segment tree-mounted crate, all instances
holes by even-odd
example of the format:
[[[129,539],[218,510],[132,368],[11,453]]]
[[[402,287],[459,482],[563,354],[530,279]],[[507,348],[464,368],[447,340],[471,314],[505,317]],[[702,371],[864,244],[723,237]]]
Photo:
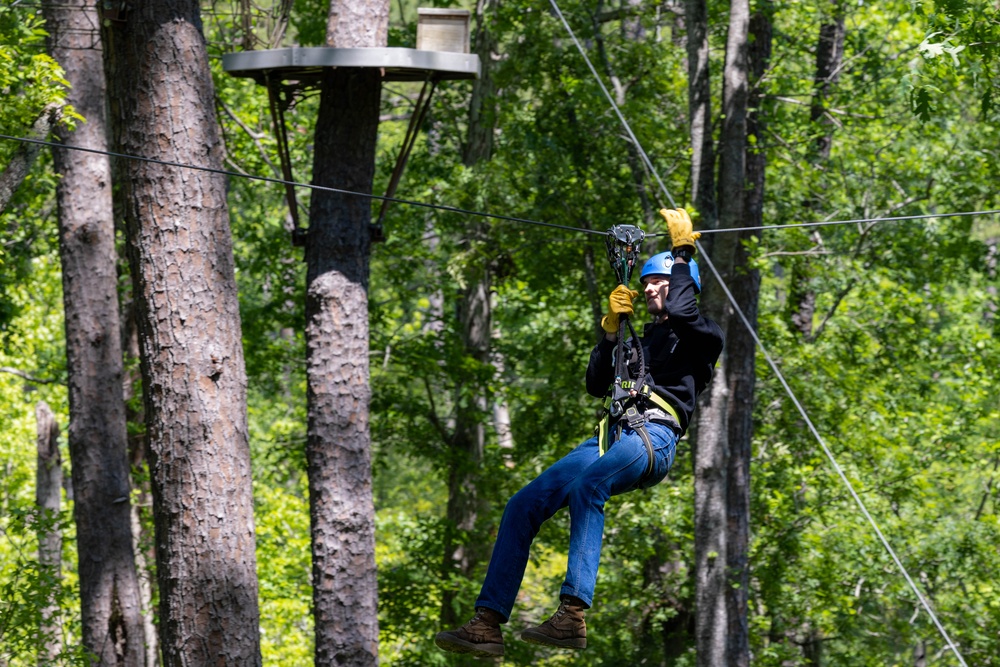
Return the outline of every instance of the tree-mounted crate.
[[[470,11],[446,8],[418,8],[418,17],[416,45],[417,50],[447,52],[470,53]]]

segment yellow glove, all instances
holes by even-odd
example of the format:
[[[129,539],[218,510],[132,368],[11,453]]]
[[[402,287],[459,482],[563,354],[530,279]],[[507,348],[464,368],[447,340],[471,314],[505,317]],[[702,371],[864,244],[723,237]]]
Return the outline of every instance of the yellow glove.
[[[667,224],[673,248],[689,246],[694,250],[695,241],[701,237],[701,232],[693,232],[693,224],[686,210],[681,207],[675,210],[663,209],[659,210],[660,215],[664,218]]]
[[[624,285],[618,285],[611,293],[609,297],[609,312],[602,318],[601,325],[605,332],[612,334],[618,333],[619,319],[619,315],[626,315],[630,316],[635,312],[631,301],[639,295],[638,291],[631,290]]]

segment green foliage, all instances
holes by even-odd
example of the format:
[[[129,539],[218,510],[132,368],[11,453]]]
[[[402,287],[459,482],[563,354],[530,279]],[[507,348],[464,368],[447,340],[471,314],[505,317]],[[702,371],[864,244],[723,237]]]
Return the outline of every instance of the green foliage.
[[[300,481],[299,488],[259,483],[255,485],[255,512],[257,519],[257,543],[258,569],[261,611],[261,649],[266,664],[308,664],[311,660],[313,641],[311,608],[311,590],[309,586],[310,551],[309,510],[304,481]]]
[[[600,239],[393,204],[386,219],[387,240],[373,249],[370,300],[373,438],[383,661],[393,664],[451,664],[432,644],[445,591],[458,591],[459,614],[470,612],[485,562],[470,579],[442,569],[448,470],[453,461],[446,426],[484,394],[487,446],[479,480],[491,501],[465,542],[489,541],[505,498],[590,432],[596,408],[583,394],[580,380],[594,335],[591,306],[603,290],[589,293],[584,267],[593,262],[601,286],[605,280]],[[996,454],[996,417],[988,399],[997,353],[985,315],[991,304],[985,242],[997,236],[986,220],[943,220],[765,234],[753,251],[764,273],[761,331],[818,427],[942,616],[973,661],[991,665],[994,584],[958,594],[996,568],[986,544],[995,539],[995,493],[983,494]],[[774,223],[993,207],[996,138],[987,126],[970,133],[963,109],[922,94],[913,81],[924,73],[905,49],[920,42],[928,25],[904,3],[849,9],[845,66],[826,103],[837,123],[833,153],[825,163],[816,163],[814,142],[822,131],[795,100],[812,95],[815,38],[826,7],[807,3],[780,7],[766,110],[769,131],[756,142],[768,155],[766,219]],[[491,160],[463,167],[468,83],[442,84],[399,189],[405,198],[598,229],[643,218],[626,144],[590,74],[551,16],[530,3],[506,2],[492,19],[502,55],[494,64],[496,126]],[[804,643],[820,641],[828,664],[891,664],[906,659],[922,641],[937,656],[936,633],[863,521],[768,370],[760,364],[754,457],[751,629],[755,660],[763,665],[802,664]],[[689,454],[683,446],[669,484],[610,502],[598,604],[590,614],[594,650],[572,658],[575,664],[694,664],[691,629],[693,590]],[[269,426],[254,436],[259,475],[293,487],[305,431],[301,400],[301,283],[283,227],[281,193],[260,194],[234,182],[233,195],[252,387],[262,400],[250,421]],[[668,16],[640,13],[635,23],[607,22],[596,39],[584,5],[562,7],[602,68],[623,78],[626,114],[678,200],[687,199],[683,33]],[[514,630],[550,614],[564,565],[567,518],[559,515],[540,534],[511,625]],[[486,364],[465,350],[458,312],[463,291],[486,266],[492,275],[493,358]],[[289,116],[295,174],[308,174],[313,99],[306,97]],[[261,95],[224,83],[247,127],[269,137]],[[790,327],[794,289],[816,293],[815,339],[806,341]],[[384,187],[403,134],[405,120],[382,122],[377,190]],[[568,657],[509,641],[510,664],[564,664]],[[405,116],[417,88],[389,83],[384,98],[385,117]],[[491,405],[502,402],[510,408],[515,449],[502,450],[492,424]],[[257,147],[231,125],[226,138],[244,163],[266,170]],[[725,7],[712,3],[713,43],[724,41]],[[414,17],[394,14],[393,37],[406,44]],[[907,121],[914,104],[928,111],[923,127]],[[980,515],[972,522],[957,508],[974,506]]]
[[[592,311],[612,283],[601,238],[393,203],[386,216],[387,241],[373,247],[370,290],[373,455],[382,663],[396,665],[455,664],[432,645],[447,592],[457,592],[458,615],[471,612],[485,561],[469,577],[443,567],[447,535],[473,546],[490,543],[506,497],[591,433],[598,406],[583,393],[582,377],[596,330]],[[833,453],[972,665],[997,665],[1000,598],[996,475],[1000,460],[995,250],[1000,230],[995,218],[971,217],[766,232],[751,247],[762,276],[760,334]],[[775,50],[761,108],[769,127],[754,143],[768,157],[765,218],[769,224],[995,209],[999,138],[995,126],[994,9],[976,2],[859,4],[846,7],[845,64],[825,103],[835,133],[830,158],[818,160],[815,141],[832,127],[809,121],[818,27],[829,16],[829,3],[798,2],[775,7]],[[755,665],[805,664],[805,646],[820,645],[827,665],[903,665],[922,647],[929,666],[954,662],[764,361],[759,359],[752,475],[751,636]],[[504,0],[490,25],[498,41],[492,158],[464,166],[470,83],[442,82],[398,191],[405,198],[601,230],[621,221],[660,231],[638,195],[634,157],[592,76],[546,7],[520,0]],[[254,464],[262,644],[267,664],[308,664],[312,649],[307,483],[305,479],[304,272],[281,187],[233,177],[229,192],[249,382],[249,429]],[[614,500],[607,506],[607,533],[588,652],[566,655],[508,640],[508,664],[692,664],[693,560],[690,453],[684,441],[668,483]],[[624,113],[677,201],[689,199],[684,31],[673,14],[644,6],[637,14],[597,23],[593,18],[617,4],[560,3],[606,80],[620,83]],[[43,159],[0,222],[0,364],[47,380],[64,377],[50,164]],[[42,395],[64,417],[65,389],[0,373],[0,589],[0,634],[34,628],[44,580],[31,563],[32,535],[12,527],[33,503],[33,402]],[[5,99],[0,126],[17,135],[62,86],[40,54],[40,21],[23,7],[0,9]],[[280,176],[264,89],[225,75],[214,57],[218,110],[231,169]],[[479,477],[484,504],[472,529],[459,534],[445,521],[454,421],[472,413],[484,424],[487,442]],[[568,519],[563,512],[540,532],[511,624],[513,632],[551,614],[565,565]],[[418,88],[412,84],[385,84],[376,191],[384,192]],[[485,270],[491,281],[492,348],[485,360],[466,348],[459,312],[466,291]],[[288,112],[293,174],[308,182],[317,97],[306,93]],[[304,45],[323,43],[327,6],[313,0],[295,3],[288,40]],[[222,2],[205,22],[213,55],[236,50],[243,28]],[[413,46],[416,2],[393,3],[392,44]],[[713,67],[720,65],[728,5],[710,2]],[[502,448],[492,409],[501,403],[509,409],[514,448]],[[805,294],[817,300],[806,337],[791,322]],[[61,589],[64,618],[74,617],[71,557]],[[642,190],[652,209],[662,203],[646,175]],[[32,661],[34,648],[18,643],[22,664]],[[309,190],[298,189],[305,212]]]
[[[989,387],[995,385],[998,349],[981,325],[985,293],[975,285],[900,284],[883,278],[901,268],[883,266],[842,305],[844,312],[814,344],[803,347],[796,337],[778,334],[774,317],[767,318],[767,337],[778,345],[771,351],[784,359],[783,370],[852,481],[911,572],[919,571],[918,581],[951,632],[965,648],[969,664],[991,664],[994,657],[977,649],[989,636],[957,618],[957,604],[970,619],[994,618],[996,600],[987,596],[977,607],[965,594],[971,572],[990,572],[995,551],[985,546],[997,538],[990,493],[983,495],[992,471],[982,464],[994,456],[998,422]],[[763,373],[761,403],[771,406],[758,431],[757,461],[762,472],[755,480],[756,545],[754,557],[760,599],[770,601],[768,633],[801,631],[788,626],[789,619],[813,618],[809,625],[831,639],[824,642],[824,656],[837,664],[885,664],[904,659],[920,638],[934,646],[935,629],[917,609],[915,600],[813,442],[793,426],[799,418]],[[857,663],[859,646],[864,646],[865,663]]]
[[[38,292],[45,291],[46,302],[51,301],[53,289],[59,289],[38,275],[40,267],[50,265],[53,259],[57,259],[58,243],[54,212],[54,187],[56,180],[50,169],[51,161],[47,155],[40,155],[35,166],[11,200],[5,211],[0,212],[0,321],[0,350],[18,335],[14,324],[22,310]],[[43,347],[38,351],[59,367],[65,363],[58,360],[59,353]]]
[[[977,0],[961,1],[937,0],[916,2],[913,11],[926,22],[926,34],[917,47],[923,61],[915,69],[912,81],[914,102],[913,111],[923,121],[929,120],[934,112],[934,103],[952,105],[960,109],[977,110],[981,121],[995,124],[998,118],[996,101],[1000,88],[1000,81],[995,74],[1000,52],[1000,8],[994,3]]]
[[[43,638],[38,631],[43,608],[53,602],[60,607],[63,649],[57,665],[89,665],[79,643],[79,621],[73,610],[78,608],[71,525],[68,509],[57,516],[40,516],[34,497],[36,448],[35,403],[44,399],[59,416],[67,411],[65,386],[32,382],[5,370],[0,372],[0,470],[5,471],[0,477],[0,661],[13,666],[37,665],[37,653]],[[46,198],[29,186],[19,194],[16,219],[9,210],[0,220],[12,234],[0,248],[0,257],[10,272],[0,272],[4,282],[1,303],[7,304],[7,318],[0,323],[0,368],[13,369],[44,381],[59,380],[64,374],[63,328],[60,279],[56,249],[39,222],[35,205],[46,203]],[[57,526],[64,531],[64,569],[60,574],[40,566],[37,559],[37,531]],[[8,283],[16,265],[21,281]],[[30,185],[52,181],[33,176]]]
[[[23,136],[46,107],[53,104],[64,107],[68,82],[64,79],[62,69],[55,60],[43,52],[45,42],[44,19],[34,8],[14,6],[8,3],[0,7],[0,93],[5,101],[0,110],[0,133],[15,136]],[[15,142],[3,141],[0,145],[0,164],[5,164],[17,146]],[[67,108],[66,120],[80,117]]]
[[[2,537],[5,544],[0,547],[0,553],[7,557],[0,559],[0,657],[6,665],[16,666],[37,664],[37,656],[40,646],[51,641],[60,642],[60,650],[50,664],[56,667],[86,666],[92,664],[92,657],[78,644],[70,640],[74,622],[56,631],[59,635],[54,637],[40,630],[45,610],[52,609],[61,617],[65,615],[63,610],[75,608],[78,595],[72,580],[68,581],[50,567],[42,566],[27,550],[27,546],[35,544],[34,536],[55,529],[65,532],[71,529],[71,517],[65,512],[60,515],[40,512],[35,507],[14,505],[2,526]]]

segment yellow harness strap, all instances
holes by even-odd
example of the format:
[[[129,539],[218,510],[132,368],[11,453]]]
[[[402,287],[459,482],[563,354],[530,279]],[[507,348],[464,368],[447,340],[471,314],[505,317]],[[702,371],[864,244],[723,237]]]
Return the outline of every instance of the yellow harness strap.
[[[598,442],[599,448],[599,456],[603,456],[607,449],[610,445],[609,438],[611,396],[605,398],[604,410],[604,414],[597,427]]]

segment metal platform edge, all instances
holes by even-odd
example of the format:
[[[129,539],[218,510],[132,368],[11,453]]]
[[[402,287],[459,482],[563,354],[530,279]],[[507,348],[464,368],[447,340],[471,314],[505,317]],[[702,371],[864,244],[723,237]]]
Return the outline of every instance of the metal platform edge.
[[[335,67],[384,68],[386,80],[421,80],[431,71],[438,80],[478,79],[482,70],[478,55],[465,53],[432,51],[393,47],[365,48],[303,47],[287,47],[278,49],[236,52],[223,55],[223,70],[236,77],[251,77],[262,83],[264,72],[277,73],[285,80],[300,78],[314,78],[322,68]]]

